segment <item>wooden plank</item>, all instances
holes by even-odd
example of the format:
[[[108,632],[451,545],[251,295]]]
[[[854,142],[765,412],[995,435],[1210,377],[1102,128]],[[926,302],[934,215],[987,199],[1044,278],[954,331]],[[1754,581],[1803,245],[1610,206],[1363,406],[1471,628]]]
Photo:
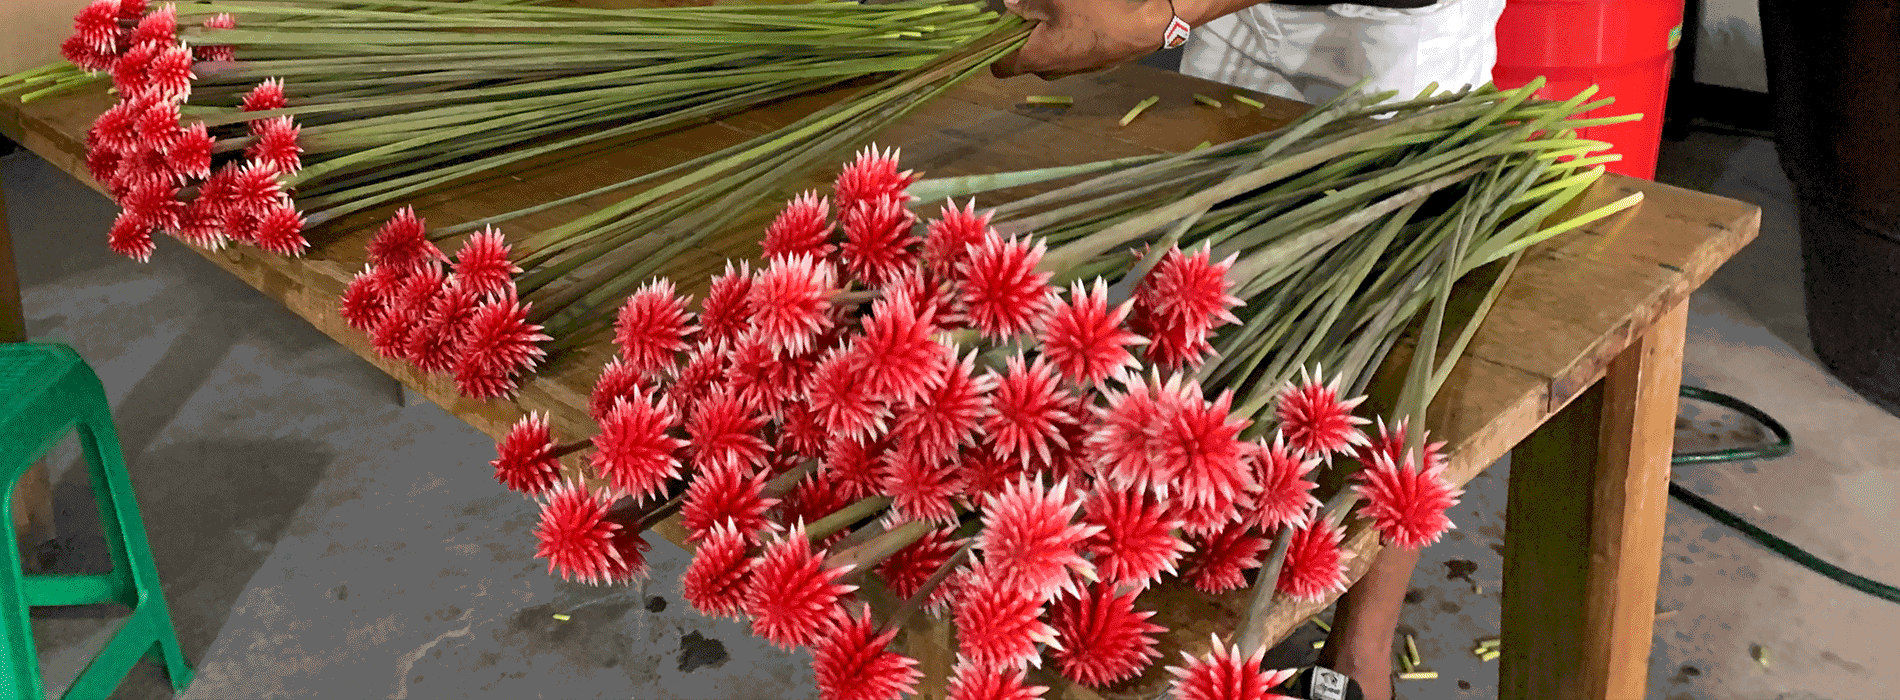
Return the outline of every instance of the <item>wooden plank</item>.
[[[1644,697],[1667,501],[1667,487],[1688,306],[1679,303],[1611,362],[1607,375],[1520,445],[1513,453],[1507,514],[1502,612],[1503,654],[1500,670],[1500,698],[1533,700],[1618,700]]]
[[[39,552],[42,545],[56,539],[52,488],[48,470],[43,461],[29,468],[19,479],[13,490],[13,529],[26,569],[35,571],[41,570]],[[0,343],[14,343],[28,341],[24,313],[3,188],[0,188]]]

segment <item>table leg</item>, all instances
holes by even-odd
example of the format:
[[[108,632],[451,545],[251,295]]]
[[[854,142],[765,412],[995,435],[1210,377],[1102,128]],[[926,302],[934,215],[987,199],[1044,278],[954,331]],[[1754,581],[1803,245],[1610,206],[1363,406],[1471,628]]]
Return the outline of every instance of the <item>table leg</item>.
[[[1513,450],[1506,519],[1499,698],[1507,700],[1641,700],[1645,695],[1668,496],[1667,492],[1687,313],[1686,303],[1665,313],[1655,326],[1612,362],[1605,377]]]
[[[33,467],[21,477],[13,492],[13,527],[28,569],[39,569],[39,546],[55,539],[51,485],[47,470],[43,462]],[[0,342],[23,342],[27,339],[18,278],[3,192],[0,192]]]

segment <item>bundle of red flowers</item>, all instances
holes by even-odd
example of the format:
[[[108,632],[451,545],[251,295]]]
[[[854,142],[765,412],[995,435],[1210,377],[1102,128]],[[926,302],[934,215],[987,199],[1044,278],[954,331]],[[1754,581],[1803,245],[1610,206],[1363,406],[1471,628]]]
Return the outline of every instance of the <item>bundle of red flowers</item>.
[[[810,646],[826,698],[896,698],[913,689],[915,665],[889,648],[900,618],[877,624],[855,599],[856,588],[875,584],[957,621],[959,660],[952,696],[961,700],[1041,696],[1022,674],[1048,657],[1056,673],[1099,688],[1134,677],[1155,662],[1158,632],[1140,596],[1171,574],[1208,593],[1244,587],[1278,528],[1298,528],[1276,586],[1289,595],[1314,598],[1343,588],[1339,528],[1320,513],[1308,473],[1333,454],[1367,460],[1362,486],[1368,518],[1397,545],[1418,546],[1451,525],[1442,513],[1457,497],[1435,468],[1411,469],[1398,431],[1369,440],[1336,389],[1312,377],[1288,388],[1264,422],[1232,414],[1227,393],[1212,397],[1186,375],[1207,355],[1209,331],[1234,319],[1225,271],[1205,252],[1169,251],[1126,301],[1112,304],[1101,282],[1058,290],[1038,268],[1040,244],[1003,237],[971,206],[946,206],[937,219],[919,224],[906,208],[912,173],[900,172],[895,154],[871,149],[845,167],[829,200],[811,192],[793,201],[767,230],[761,267],[729,266],[698,305],[657,281],[627,301],[616,325],[619,357],[602,372],[593,401],[600,432],[585,444],[558,447],[539,417],[526,418],[501,446],[494,467],[503,484],[546,499],[539,535],[551,567],[569,577],[623,581],[640,573],[620,540],[629,525],[679,509],[697,552],[682,581],[688,600],[708,615],[750,617],[755,633],[783,646]],[[1235,653],[1218,652],[1179,671],[1181,698],[1257,697],[1285,677]],[[587,478],[605,489],[576,517],[574,488],[558,486],[554,454],[592,447]],[[639,515],[611,516],[608,499]]]

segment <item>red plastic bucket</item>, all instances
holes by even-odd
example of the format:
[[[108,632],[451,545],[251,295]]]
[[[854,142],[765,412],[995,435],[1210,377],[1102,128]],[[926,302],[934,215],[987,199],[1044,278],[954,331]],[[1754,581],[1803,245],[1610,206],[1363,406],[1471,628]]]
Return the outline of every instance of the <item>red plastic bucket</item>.
[[[1493,71],[1494,82],[1503,89],[1522,86],[1541,74],[1547,81],[1539,96],[1564,100],[1593,84],[1600,86],[1592,100],[1614,96],[1616,103],[1590,113],[1590,117],[1642,113],[1642,120],[1581,130],[1581,137],[1609,142],[1624,159],[1607,165],[1609,171],[1646,179],[1653,179],[1674,52],[1682,30],[1684,0],[1509,0],[1496,27],[1498,59]]]

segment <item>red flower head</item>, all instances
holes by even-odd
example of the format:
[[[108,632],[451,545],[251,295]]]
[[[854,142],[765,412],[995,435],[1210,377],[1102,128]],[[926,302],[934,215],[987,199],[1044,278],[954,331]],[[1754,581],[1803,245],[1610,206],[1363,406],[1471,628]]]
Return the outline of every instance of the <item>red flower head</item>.
[[[1293,531],[1288,550],[1277,581],[1277,589],[1296,599],[1308,601],[1322,601],[1328,593],[1345,590],[1347,584],[1342,553],[1340,548],[1344,533],[1344,527],[1329,526],[1322,520],[1317,520]]]
[[[276,205],[285,198],[281,182],[273,170],[255,163],[246,163],[237,173],[233,180],[232,203],[239,209],[261,215],[264,210]]]
[[[259,83],[243,97],[241,109],[246,112],[268,111],[282,109],[287,106],[287,100],[282,80],[278,78],[270,78]]]
[[[142,96],[169,102],[183,102],[190,96],[191,82],[197,78],[192,70],[196,61],[189,49],[181,45],[168,45],[154,55],[146,67],[145,75],[147,88]]]
[[[962,466],[965,487],[966,501],[972,505],[980,503],[989,497],[1000,493],[1029,471],[1019,459],[997,457],[985,446],[966,446],[960,453],[958,460]]]
[[[441,268],[432,266],[399,280],[399,286],[389,301],[383,318],[371,331],[373,344],[384,357],[404,358],[407,350],[407,337],[423,321],[436,298],[445,292],[448,282],[446,274]]]
[[[461,349],[461,356],[453,370],[464,394],[473,398],[494,398],[511,394],[514,390],[513,376],[533,369],[546,352],[538,344],[552,339],[542,332],[542,327],[526,321],[530,306],[511,298],[501,298],[484,302],[469,321]]]
[[[847,208],[840,207],[844,240],[839,249],[841,259],[847,272],[870,287],[881,288],[914,268],[917,262],[919,238],[911,233],[917,219],[906,207],[906,198],[900,195],[865,201]]]
[[[426,266],[433,267],[439,262],[446,262],[450,259],[427,238],[425,221],[417,216],[412,207],[405,206],[380,228],[370,242],[368,248],[368,257],[371,264],[403,274]]]
[[[1225,276],[1235,260],[1233,256],[1218,264],[1211,262],[1211,249],[1205,247],[1192,254],[1184,254],[1178,249],[1167,250],[1150,275],[1143,279],[1136,292],[1137,303],[1155,315],[1204,332],[1224,324],[1240,322],[1230,310],[1243,302],[1227,293],[1233,284]]]
[[[930,521],[942,524],[954,523],[957,519],[953,499],[961,494],[963,490],[957,463],[921,456],[915,449],[905,448],[886,452],[880,476],[881,492],[892,497],[895,511],[906,519]]]
[[[375,327],[387,312],[401,281],[391,272],[385,269],[369,266],[354,277],[346,289],[341,301],[340,314],[350,326],[359,330],[367,331]]]
[[[142,101],[143,108],[134,119],[133,126],[142,146],[146,149],[166,153],[184,133],[181,123],[180,108],[177,103],[162,101]]]
[[[749,590],[750,576],[755,560],[749,557],[750,542],[748,537],[734,529],[730,523],[720,523],[713,526],[700,541],[691,561],[682,575],[682,596],[697,610],[710,617],[740,619],[742,607]]]
[[[895,700],[912,695],[921,676],[916,660],[888,650],[898,630],[880,631],[867,605],[861,604],[857,615],[841,614],[829,620],[825,631],[817,637],[812,646],[814,677],[822,700]]]
[[[946,279],[956,277],[971,256],[970,247],[979,244],[987,237],[995,237],[995,232],[989,227],[993,213],[987,210],[979,214],[974,210],[975,203],[972,199],[959,209],[952,201],[944,205],[938,218],[927,222],[923,250],[923,258],[928,269],[933,276]]]
[[[649,546],[642,537],[633,518],[608,511],[612,501],[604,490],[590,492],[575,482],[560,482],[549,489],[541,513],[541,521],[535,532],[539,544],[535,557],[548,560],[550,576],[558,569],[564,580],[578,579],[591,584],[625,583],[645,573],[644,553]]]
[[[1436,543],[1443,533],[1454,526],[1444,512],[1457,503],[1462,492],[1442,479],[1443,465],[1418,470],[1415,458],[1408,454],[1402,462],[1395,463],[1387,454],[1377,454],[1372,461],[1356,474],[1355,490],[1367,500],[1359,515],[1371,520],[1387,542],[1398,547],[1414,549]]]
[[[1127,324],[1130,330],[1148,339],[1149,343],[1143,353],[1147,361],[1158,367],[1172,370],[1197,367],[1215,354],[1205,329],[1170,317],[1159,316],[1151,310],[1140,305],[1137,298],[1138,305],[1133,308]]]
[[[615,325],[615,341],[620,348],[621,356],[641,372],[650,372],[675,366],[678,354],[688,348],[688,337],[693,333],[692,314],[686,308],[690,301],[676,294],[671,280],[657,278],[649,282],[628,298],[618,313]]]
[[[812,645],[826,630],[827,622],[842,613],[840,601],[843,596],[855,590],[856,586],[838,583],[837,579],[850,571],[850,566],[825,568],[823,551],[815,551],[800,522],[782,539],[766,546],[764,556],[753,565],[751,585],[743,608],[752,618],[753,633],[782,648]]]
[[[893,554],[876,566],[875,573],[885,581],[887,589],[897,598],[908,599],[916,595],[927,580],[938,572],[962,546],[963,540],[953,538],[953,529],[946,528],[931,531],[915,542]],[[929,605],[941,602],[949,591],[949,586],[940,585],[930,593]]]
[[[117,54],[113,52],[103,52],[92,46],[91,41],[87,36],[77,33],[60,42],[60,55],[74,65],[90,74],[110,70],[117,58]]]
[[[117,6],[118,18],[121,23],[134,23],[149,11],[147,0],[120,0]]]
[[[292,174],[301,169],[301,155],[303,151],[298,142],[301,129],[290,115],[254,121],[251,128],[258,140],[246,149],[247,159],[279,174]]]
[[[954,458],[964,446],[971,444],[980,421],[989,406],[988,395],[996,387],[996,377],[992,373],[973,378],[975,354],[973,350],[959,363],[945,363],[943,375],[922,399],[907,407],[897,415],[892,429],[894,437],[903,441],[921,457],[934,461],[943,461]]]
[[[1310,492],[1318,485],[1304,478],[1319,463],[1318,459],[1301,459],[1286,447],[1282,435],[1276,434],[1273,445],[1260,440],[1245,451],[1245,462],[1251,470],[1260,490],[1254,497],[1248,521],[1264,532],[1270,532],[1282,525],[1304,526],[1310,513],[1321,504]]]
[[[854,160],[843,168],[834,185],[834,192],[839,212],[846,212],[864,203],[873,203],[894,199],[901,204],[908,199],[906,189],[919,178],[911,171],[898,172],[899,153],[895,150],[878,151],[874,146],[869,146],[859,152]]]
[[[151,235],[153,226],[148,220],[130,211],[123,211],[118,215],[108,233],[108,245],[112,251],[141,262],[147,262],[156,249],[156,245]]]
[[[405,354],[423,372],[436,373],[450,371],[460,359],[470,324],[480,305],[480,299],[457,279],[452,278],[443,293],[436,298],[419,325],[408,335]]]
[[[644,375],[616,355],[605,365],[591,393],[589,405],[590,414],[597,423],[603,421],[608,411],[617,399],[633,400],[649,390],[644,381]]]
[[[685,426],[689,441],[692,465],[697,469],[706,469],[717,466],[729,466],[750,469],[766,464],[767,445],[757,433],[767,422],[729,390],[715,392],[696,403]]]
[[[1020,668],[1027,664],[1040,665],[1039,643],[1061,648],[1055,629],[1041,619],[1044,599],[1020,587],[999,581],[995,578],[996,566],[987,563],[966,577],[953,602],[960,657],[978,667]]]
[[[512,296],[513,276],[523,271],[510,260],[510,248],[501,232],[491,227],[485,227],[470,236],[456,255],[452,271],[461,284],[481,296],[496,295]]]
[[[811,354],[794,356],[775,356],[771,349],[753,339],[743,339],[730,352],[726,362],[725,386],[750,408],[769,416],[777,417],[782,415],[786,404],[803,399],[812,373],[819,359]]]
[[[1410,417],[1400,418],[1393,426],[1387,426],[1381,418],[1377,419],[1377,438],[1369,438],[1366,444],[1360,445],[1354,450],[1354,456],[1363,465],[1371,465],[1378,454],[1385,454],[1394,465],[1407,459],[1406,441],[1409,429]],[[1448,466],[1448,457],[1443,453],[1444,442],[1429,443],[1429,431],[1423,434],[1427,442],[1422,451],[1425,468],[1442,470]]]
[[[1265,649],[1264,645],[1250,657],[1243,657],[1236,646],[1222,646],[1217,636],[1207,657],[1196,658],[1183,651],[1185,663],[1180,667],[1167,667],[1168,671],[1177,677],[1172,687],[1175,700],[1296,700],[1288,696],[1272,693],[1272,689],[1284,683],[1295,674],[1296,670],[1267,670],[1262,667]]]
[[[95,125],[93,132],[89,133],[88,141],[93,143],[88,147],[86,158],[88,173],[96,182],[107,185],[119,180],[119,171],[122,163],[128,166],[132,165],[120,152],[103,147],[97,143],[97,137],[93,135],[98,131]]]
[[[814,191],[809,191],[794,198],[767,228],[762,244],[764,256],[769,259],[797,256],[803,256],[816,260],[826,260],[834,250],[829,241],[832,227],[829,221],[829,202]]]
[[[121,101],[101,113],[87,133],[89,145],[96,146],[106,151],[122,155],[137,148],[140,144],[136,123],[140,114],[144,112],[144,105],[134,101]]]
[[[1145,490],[1139,489],[1098,488],[1092,492],[1083,509],[1083,523],[1101,528],[1099,532],[1083,544],[1084,552],[1091,554],[1099,576],[1107,582],[1144,588],[1160,579],[1163,572],[1175,573],[1177,561],[1193,548],[1172,532],[1181,526],[1181,520],[1171,513],[1167,505]]]
[[[199,197],[187,202],[179,220],[178,238],[192,245],[211,250],[221,250],[227,242],[224,231],[224,219],[215,202],[209,200],[201,193]]]
[[[1126,302],[1110,310],[1106,300],[1106,286],[1099,278],[1092,288],[1085,288],[1080,281],[1073,284],[1067,301],[1057,303],[1045,322],[1040,336],[1042,352],[1065,377],[1085,385],[1099,384],[1110,377],[1126,381],[1126,372],[1139,369],[1140,363],[1128,349],[1148,342],[1124,327],[1132,302]]]
[[[119,3],[115,0],[94,0],[74,16],[74,32],[62,49],[84,49],[83,58],[104,58],[108,61],[118,53],[121,30],[118,17]],[[102,70],[105,66],[85,65],[76,60],[75,64],[90,71]],[[69,59],[73,58],[72,54],[66,53]]]
[[[1042,322],[1051,310],[1055,291],[1047,284],[1051,274],[1034,271],[1044,252],[1042,243],[1030,244],[1015,238],[1005,239],[991,231],[969,250],[969,259],[960,269],[962,296],[971,324],[989,338],[1001,340],[1030,331]]]
[[[1095,578],[1095,568],[1078,551],[1083,543],[1102,530],[1101,526],[1073,522],[1081,504],[1080,497],[1064,483],[1048,489],[1033,478],[1024,478],[986,501],[982,518],[984,527],[976,539],[997,584],[1017,589],[1042,601],[1062,590],[1073,590],[1074,579],[1070,572],[1091,579]]]
[[[207,61],[219,61],[228,62],[236,60],[234,47],[227,45],[207,45],[201,44],[195,48],[196,54],[199,59]],[[202,26],[212,29],[234,29],[237,25],[235,17],[228,13],[219,13],[205,20]]]
[[[497,481],[511,490],[537,496],[552,488],[560,479],[560,466],[546,413],[528,413],[513,425],[509,432],[497,446],[498,457],[491,462]]]
[[[240,167],[236,162],[230,162],[218,168],[199,185],[199,199],[204,201],[207,208],[221,216],[227,216],[234,213],[236,184]]]
[[[952,350],[932,337],[936,330],[934,308],[922,308],[902,290],[892,289],[872,305],[871,313],[863,321],[863,334],[852,346],[849,356],[858,370],[859,378],[873,395],[884,401],[895,404],[905,404],[924,398],[943,381],[952,358]]]
[[[862,442],[849,437],[837,436],[830,440],[827,447],[822,449],[821,475],[848,499],[862,498],[877,493],[882,486],[883,472],[882,467],[890,448],[886,440]]]
[[[845,485],[807,474],[782,500],[779,507],[778,523],[816,522],[851,503]],[[830,536],[820,547],[846,534],[842,532]]]
[[[1018,668],[1006,668],[994,666],[975,666],[968,663],[960,662],[955,666],[954,675],[947,688],[947,700],[1041,700],[1048,688],[1044,686],[1025,686],[1025,670]]]
[[[997,387],[991,395],[991,412],[984,420],[982,430],[997,457],[1019,460],[1023,464],[1053,465],[1060,454],[1076,446],[1067,444],[1062,435],[1062,424],[1074,420],[1067,410],[1067,398],[1052,367],[1041,356],[1026,364],[1019,353],[1006,361],[1006,373],[997,378]]]
[[[1112,585],[1097,584],[1074,596],[1063,596],[1052,605],[1048,615],[1050,623],[1065,644],[1051,655],[1063,675],[1087,687],[1099,688],[1134,677],[1160,657],[1154,635],[1167,629],[1147,621],[1155,612],[1135,610],[1135,592],[1117,596]]]
[[[130,47],[118,56],[111,66],[111,74],[115,89],[126,99],[147,99],[151,97],[151,88],[149,70],[153,59],[167,48],[161,45],[148,43]]]
[[[664,494],[666,481],[680,476],[680,463],[677,454],[686,443],[671,436],[668,431],[680,423],[668,400],[661,398],[657,405],[646,395],[633,400],[616,401],[600,425],[601,431],[594,439],[596,450],[591,464],[611,482],[616,491],[645,500]]]
[[[167,180],[149,180],[135,184],[121,201],[122,206],[145,224],[164,231],[176,231],[180,224],[185,204],[178,200],[179,188]]]
[[[1097,409],[1096,427],[1087,439],[1089,454],[1100,476],[1117,487],[1124,489],[1147,489],[1165,498],[1175,480],[1177,465],[1161,458],[1161,447],[1154,427],[1167,424],[1170,398],[1150,381],[1131,384],[1125,393],[1106,392],[1108,407]]]
[[[1198,383],[1191,382],[1177,391],[1166,392],[1174,399],[1167,402],[1166,423],[1159,427],[1163,459],[1177,466],[1169,470],[1176,473],[1184,508],[1238,518],[1233,508],[1245,494],[1255,487],[1251,474],[1243,468],[1240,457],[1245,444],[1237,439],[1239,432],[1249,424],[1245,419],[1233,419],[1229,412],[1231,392],[1224,392],[1213,402],[1203,401]],[[1212,517],[1214,521],[1225,522],[1229,517]]]
[[[702,469],[688,487],[681,510],[681,523],[688,533],[688,541],[700,541],[709,536],[715,526],[726,525],[749,537],[754,537],[771,525],[764,515],[778,500],[764,497],[767,472],[733,464],[723,464]]]
[[[306,221],[288,200],[280,201],[258,213],[259,220],[254,242],[258,247],[269,252],[287,256],[300,256],[308,247],[308,240],[301,234]]]
[[[746,305],[751,308],[750,338],[777,353],[797,355],[809,351],[815,338],[832,325],[830,297],[835,293],[836,282],[831,264],[802,254],[774,259],[752,282],[746,297]]]
[[[855,369],[851,356],[843,351],[833,351],[820,361],[813,373],[808,396],[809,407],[817,414],[820,424],[833,434],[856,440],[867,440],[882,435],[886,430],[885,420],[889,415],[889,408],[870,391],[870,386]]]
[[[729,260],[725,272],[713,279],[702,303],[702,310],[699,316],[701,340],[718,343],[736,340],[752,323],[753,310],[748,301],[753,281],[753,275],[747,264],[741,261],[736,269]]]
[[[226,236],[230,241],[247,242],[255,243],[261,218],[259,211],[240,207],[233,203],[227,202],[224,215]]]
[[[729,368],[727,354],[721,346],[702,342],[689,351],[683,364],[676,365],[669,373],[672,382],[669,392],[673,400],[684,409],[688,409],[711,391],[712,387],[726,376]]]
[[[166,4],[144,15],[137,23],[131,32],[127,41],[127,45],[137,45],[147,43],[155,43],[166,46],[171,46],[179,43],[176,14],[174,5]]]
[[[169,156],[169,167],[175,172],[188,178],[201,179],[209,177],[211,173],[212,155],[215,143],[203,122],[195,122],[181,133],[173,143]]]
[[[1188,557],[1181,573],[1181,578],[1202,592],[1213,594],[1244,587],[1248,584],[1244,572],[1262,565],[1261,555],[1269,545],[1268,541],[1254,532],[1246,524],[1234,523],[1210,534],[1201,536],[1189,535],[1186,542],[1196,551]]]
[[[1299,383],[1291,383],[1282,390],[1276,409],[1281,431],[1290,445],[1306,456],[1329,459],[1333,453],[1350,454],[1353,447],[1367,442],[1358,426],[1371,422],[1353,415],[1352,410],[1365,400],[1364,396],[1348,400],[1339,399],[1340,377],[1336,375],[1329,384],[1322,385],[1315,375],[1320,373],[1303,370]]]

